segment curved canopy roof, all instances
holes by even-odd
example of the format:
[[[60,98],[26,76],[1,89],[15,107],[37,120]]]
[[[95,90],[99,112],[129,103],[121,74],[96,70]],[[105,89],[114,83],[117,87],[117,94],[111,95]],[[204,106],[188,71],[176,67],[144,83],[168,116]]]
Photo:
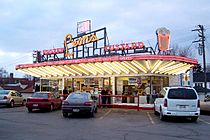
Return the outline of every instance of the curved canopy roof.
[[[185,72],[198,63],[197,60],[179,56],[159,55],[134,55],[130,56],[120,56],[106,57],[88,58],[68,60],[64,60],[56,61],[46,62],[31,64],[24,64],[16,66],[16,70],[33,76],[45,78],[68,77],[76,77],[99,76],[103,77],[110,76],[115,75],[113,76],[134,75],[176,75]]]

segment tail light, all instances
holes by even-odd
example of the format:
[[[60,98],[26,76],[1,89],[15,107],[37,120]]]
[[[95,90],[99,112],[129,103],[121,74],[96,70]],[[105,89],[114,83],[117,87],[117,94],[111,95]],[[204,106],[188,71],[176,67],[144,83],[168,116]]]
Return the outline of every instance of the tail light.
[[[4,96],[3,99],[7,99],[7,96]]]
[[[165,99],[164,102],[164,107],[167,107],[167,99]]]
[[[87,106],[92,106],[92,102],[85,102],[84,105]]]
[[[68,105],[69,104],[67,100],[66,102],[65,99],[62,103],[62,105]]]
[[[200,100],[198,100],[197,105],[197,107],[200,107]]]

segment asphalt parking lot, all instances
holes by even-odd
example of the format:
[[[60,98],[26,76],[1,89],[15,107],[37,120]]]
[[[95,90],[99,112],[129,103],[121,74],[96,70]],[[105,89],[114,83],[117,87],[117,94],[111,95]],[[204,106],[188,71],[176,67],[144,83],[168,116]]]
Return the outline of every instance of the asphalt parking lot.
[[[209,139],[210,135],[209,131],[210,129],[210,114],[201,115],[196,123],[189,120],[183,119],[170,119],[163,122],[159,120],[159,117],[154,115],[152,111],[142,111],[123,109],[112,109],[110,108],[100,109],[95,118],[91,118],[87,116],[81,115],[74,115],[68,118],[64,118],[61,113],[61,110],[57,110],[52,112],[48,112],[38,111],[32,113],[28,113],[25,107],[18,107],[12,108],[0,107],[0,139],[17,140],[36,140],[34,139],[44,140],[48,139],[55,140],[108,140],[135,140],[152,139],[161,140],[165,139],[170,140],[174,140],[181,139],[179,140],[200,139],[205,140]]]

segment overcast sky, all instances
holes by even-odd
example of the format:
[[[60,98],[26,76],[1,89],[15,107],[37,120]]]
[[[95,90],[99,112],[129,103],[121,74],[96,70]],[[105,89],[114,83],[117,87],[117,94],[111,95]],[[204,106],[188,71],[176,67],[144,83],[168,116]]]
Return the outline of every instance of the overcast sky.
[[[179,47],[190,46],[194,51],[195,58],[199,60],[200,64],[202,59],[197,54],[197,44],[192,44],[192,41],[197,38],[197,33],[190,30],[194,29],[199,24],[203,25],[207,30],[205,31],[206,39],[206,48],[207,62],[210,63],[210,1],[208,0],[156,0],[125,0],[73,0],[0,0],[0,67],[4,67],[9,72],[15,72],[15,65],[26,63],[32,63],[32,50],[38,50],[49,49],[59,47],[63,47],[62,43],[65,35],[69,33],[76,35],[77,22],[85,20],[91,20],[92,24],[92,31],[104,27],[108,28],[107,29],[109,40],[111,44],[119,43],[123,42],[142,41],[148,46],[156,47],[156,37],[155,30],[160,27],[165,27],[169,29],[171,33],[171,44],[178,44]]]

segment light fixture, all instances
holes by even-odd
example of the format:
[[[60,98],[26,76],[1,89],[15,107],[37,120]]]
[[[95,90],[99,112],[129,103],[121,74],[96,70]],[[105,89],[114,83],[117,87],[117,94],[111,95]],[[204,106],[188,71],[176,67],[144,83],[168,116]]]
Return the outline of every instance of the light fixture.
[[[159,71],[161,71],[170,66],[176,63],[174,62],[176,61],[171,61],[169,62],[165,65],[159,68]]]
[[[121,64],[125,66],[127,68],[137,74],[138,74],[138,70],[130,64],[129,63],[125,61],[126,62],[121,62]]]
[[[118,62],[112,62],[113,66],[114,64],[115,66],[116,67],[120,70],[126,73],[127,74],[129,74],[129,69],[128,69],[122,65]]]
[[[147,71],[144,66],[139,63],[140,62],[133,60],[135,61],[131,61],[131,62],[134,66],[140,70],[145,73],[147,73]]]
[[[150,72],[151,66],[150,61],[148,60],[145,61],[148,72],[149,70]]]
[[[157,62],[155,63],[153,68],[151,72],[152,73],[154,73],[162,63],[162,61],[158,60],[159,61],[155,61]]]
[[[95,64],[89,63],[90,64],[85,64],[87,65],[98,73],[101,73],[99,74],[104,75],[104,73],[103,69],[98,68]]]
[[[81,73],[77,71],[72,68],[69,67],[71,66],[65,65],[64,66],[60,66],[60,68],[63,68],[61,69],[66,70],[73,75],[77,74],[81,76],[83,75]]]
[[[85,75],[89,75],[89,72],[82,68],[81,68],[77,65],[70,65],[70,67],[71,67],[85,74]]]
[[[112,71],[102,64],[98,62],[94,64],[101,69],[102,69],[106,72],[111,75],[112,73]]]
[[[93,74],[93,75],[97,75],[97,72],[95,71],[87,65],[82,63],[78,65],[87,71]]]
[[[102,64],[106,66],[106,67],[110,69],[114,72],[118,74],[121,74],[121,71],[120,70],[113,67],[114,66],[109,63],[111,62],[103,62]]]

